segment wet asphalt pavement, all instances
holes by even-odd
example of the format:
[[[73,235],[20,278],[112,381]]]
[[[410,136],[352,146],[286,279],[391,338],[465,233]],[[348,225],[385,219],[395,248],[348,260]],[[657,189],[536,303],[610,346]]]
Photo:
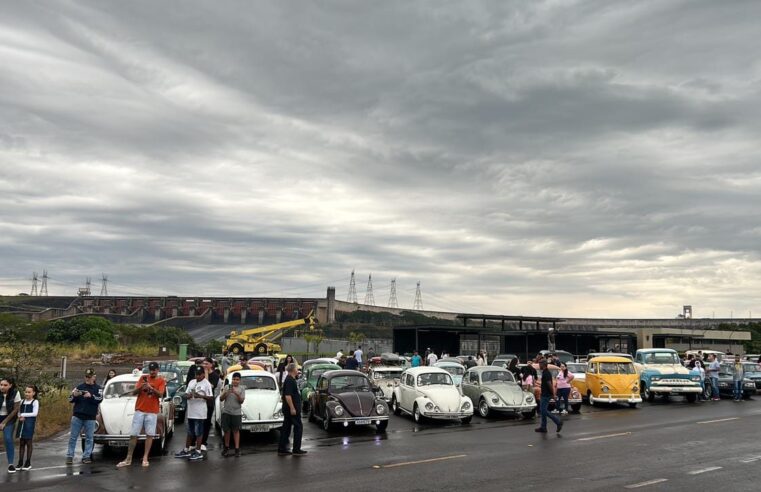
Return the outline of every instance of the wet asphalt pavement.
[[[386,433],[378,433],[372,428],[335,429],[329,433],[304,420],[304,449],[310,453],[302,458],[276,456],[278,433],[243,437],[241,458],[221,458],[219,439],[211,436],[207,461],[189,462],[170,456],[184,441],[184,426],[178,426],[169,447],[170,454],[152,457],[150,468],[142,469],[136,459],[132,468],[116,470],[115,466],[125,451],[105,452],[97,445],[93,465],[64,465],[67,435],[36,444],[32,470],[7,476],[3,465],[0,480],[6,490],[324,490],[349,489],[357,491],[374,489],[423,490],[474,489],[486,491],[502,489],[515,490],[707,490],[761,491],[761,396],[752,401],[737,403],[727,400],[689,405],[680,399],[641,404],[640,408],[583,406],[581,414],[565,416],[563,433],[557,435],[552,422],[546,435],[535,433],[536,421],[507,418],[474,419],[470,425],[430,423],[416,426],[409,417],[393,417]]]

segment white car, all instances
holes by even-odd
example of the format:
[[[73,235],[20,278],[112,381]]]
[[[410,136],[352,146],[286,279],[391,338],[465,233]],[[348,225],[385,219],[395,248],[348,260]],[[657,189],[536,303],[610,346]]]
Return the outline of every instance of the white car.
[[[407,369],[402,375],[400,383],[394,388],[391,404],[394,414],[399,415],[403,412],[412,415],[414,420],[418,423],[427,418],[441,420],[459,420],[463,423],[470,423],[474,411],[472,402],[469,397],[461,395],[450,374],[442,368],[427,366]]]
[[[248,370],[234,371],[242,376],[240,385],[245,388],[245,399],[242,405],[242,419],[241,430],[252,432],[267,432],[282,427],[283,420],[281,396],[276,376],[266,371]],[[219,396],[215,400],[215,411],[214,418],[217,428],[221,428],[221,421],[222,407]],[[232,384],[232,374],[228,374],[225,379],[225,386]]]
[[[96,421],[96,429],[94,435],[94,443],[112,447],[124,447],[128,445],[137,396],[121,396],[134,390],[138,379],[144,374],[119,374],[108,381],[103,390],[103,399],[100,405]],[[174,431],[174,404],[169,396],[165,393],[160,403],[160,412],[158,416],[156,432],[159,437],[154,439],[153,446],[159,450],[164,450]],[[143,442],[146,438],[143,429],[137,439]]]
[[[382,393],[382,397],[386,402],[390,402],[392,397],[394,388],[398,383],[404,368],[396,366],[374,366],[369,369],[368,376],[375,386],[379,388]]]

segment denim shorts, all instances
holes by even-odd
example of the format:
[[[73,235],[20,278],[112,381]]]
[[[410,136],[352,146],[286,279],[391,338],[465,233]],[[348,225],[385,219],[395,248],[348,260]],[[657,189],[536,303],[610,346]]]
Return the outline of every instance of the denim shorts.
[[[154,413],[147,413],[139,411],[135,411],[130,434],[132,436],[139,436],[144,428],[144,430],[146,435],[151,437],[156,435],[157,419],[158,415]]]
[[[188,437],[192,438],[202,437],[204,433],[205,423],[205,419],[192,419],[188,418],[186,422],[186,426],[187,432]]]

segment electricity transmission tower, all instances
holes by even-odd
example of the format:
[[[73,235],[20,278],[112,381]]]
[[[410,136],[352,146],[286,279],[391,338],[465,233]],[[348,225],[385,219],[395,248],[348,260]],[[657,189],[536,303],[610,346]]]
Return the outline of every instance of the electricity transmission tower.
[[[100,293],[100,296],[108,296],[108,292],[107,288],[108,278],[105,274],[102,274],[102,281]]]
[[[421,291],[420,287],[420,283],[418,280],[415,296],[413,308],[415,310],[423,310],[423,305]]]
[[[369,305],[375,305],[374,295],[373,293],[372,276],[370,273],[368,280],[368,281],[365,298],[364,300],[364,304]]]
[[[349,292],[347,298],[347,302],[358,303],[357,297],[355,277],[355,271],[352,269],[350,281]]]
[[[44,296],[48,296],[48,284],[47,286],[48,279],[48,275],[47,270],[43,270],[42,282],[39,295]]]
[[[33,271],[32,286],[30,294],[32,296],[38,296],[38,273]]]
[[[391,284],[390,291],[390,295],[388,303],[388,307],[398,308],[397,294],[396,287],[396,279],[392,279]]]

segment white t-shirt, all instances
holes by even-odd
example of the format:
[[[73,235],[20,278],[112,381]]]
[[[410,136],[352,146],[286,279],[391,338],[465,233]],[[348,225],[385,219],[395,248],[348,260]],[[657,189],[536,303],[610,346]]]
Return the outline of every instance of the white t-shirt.
[[[357,361],[361,366],[362,363],[362,357],[363,353],[361,349],[358,349],[354,351],[354,356]]]
[[[432,352],[428,355],[427,360],[428,358],[428,364],[431,366],[435,364],[438,360],[438,359],[437,355],[433,352]]]
[[[6,398],[4,394],[0,393],[0,416],[4,416],[8,415],[14,408],[8,409],[6,407]],[[14,400],[14,405],[21,402],[20,394],[17,390]]]
[[[186,414],[188,419],[207,419],[207,400],[200,398],[187,398],[187,412]],[[199,382],[195,379],[190,381],[187,388],[187,392],[191,394],[194,390],[198,395],[211,396],[213,393],[213,389],[208,379],[204,379]]]

